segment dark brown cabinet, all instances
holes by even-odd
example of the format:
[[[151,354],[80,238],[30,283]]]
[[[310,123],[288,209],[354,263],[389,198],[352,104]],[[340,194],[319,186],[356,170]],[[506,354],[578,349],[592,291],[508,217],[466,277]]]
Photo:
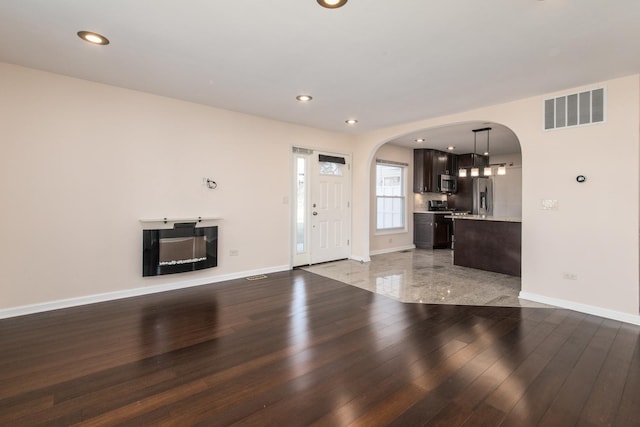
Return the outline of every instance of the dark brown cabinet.
[[[440,192],[439,181],[439,175],[455,175],[457,168],[457,156],[451,153],[430,149],[414,149],[414,182],[413,189],[414,193],[436,192]]]
[[[487,220],[457,219],[455,224],[456,230],[456,238],[454,254],[454,265],[463,266],[517,276],[521,276],[521,240],[522,228],[520,222],[495,221]]]
[[[457,168],[470,168],[474,167],[474,160],[475,162],[475,167],[482,168],[489,165],[489,158],[490,157],[478,154],[469,153],[467,154],[457,155]]]
[[[442,248],[451,248],[452,220],[445,218],[446,213],[414,213],[414,243],[417,248],[431,249]]]

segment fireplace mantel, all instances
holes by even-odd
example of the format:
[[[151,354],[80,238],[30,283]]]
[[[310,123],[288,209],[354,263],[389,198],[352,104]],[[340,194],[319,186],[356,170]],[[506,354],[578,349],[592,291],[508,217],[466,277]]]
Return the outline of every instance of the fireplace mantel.
[[[153,218],[148,218],[138,219],[144,229],[149,228],[149,226],[154,225],[150,228],[163,228],[165,227],[159,227],[161,223],[169,227],[173,227],[174,223],[183,223],[194,222],[199,223],[209,221],[218,221],[223,219],[220,217],[212,217],[208,216],[206,217],[175,217]]]

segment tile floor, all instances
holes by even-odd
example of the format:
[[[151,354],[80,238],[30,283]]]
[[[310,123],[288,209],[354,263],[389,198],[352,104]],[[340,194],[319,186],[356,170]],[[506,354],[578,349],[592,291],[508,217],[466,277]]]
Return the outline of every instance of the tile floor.
[[[422,303],[524,307],[550,307],[545,305],[517,298],[521,284],[519,277],[463,267],[453,265],[453,252],[447,249],[437,250],[417,249],[374,256],[369,264],[351,260],[344,260],[304,267],[304,270],[408,303]]]

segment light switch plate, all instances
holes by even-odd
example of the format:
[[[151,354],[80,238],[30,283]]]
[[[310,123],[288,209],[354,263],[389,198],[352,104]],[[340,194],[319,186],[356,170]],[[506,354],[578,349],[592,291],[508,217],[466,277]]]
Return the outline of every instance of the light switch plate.
[[[559,209],[558,204],[558,200],[550,199],[543,199],[541,202],[541,209],[546,210],[557,210]]]

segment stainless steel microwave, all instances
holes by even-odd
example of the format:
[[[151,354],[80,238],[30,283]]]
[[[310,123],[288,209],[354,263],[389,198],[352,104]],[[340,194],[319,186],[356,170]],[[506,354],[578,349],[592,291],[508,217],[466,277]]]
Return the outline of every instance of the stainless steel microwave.
[[[445,193],[455,193],[457,190],[457,180],[456,176],[450,175],[441,174],[439,177],[439,183],[438,187],[440,192]]]

